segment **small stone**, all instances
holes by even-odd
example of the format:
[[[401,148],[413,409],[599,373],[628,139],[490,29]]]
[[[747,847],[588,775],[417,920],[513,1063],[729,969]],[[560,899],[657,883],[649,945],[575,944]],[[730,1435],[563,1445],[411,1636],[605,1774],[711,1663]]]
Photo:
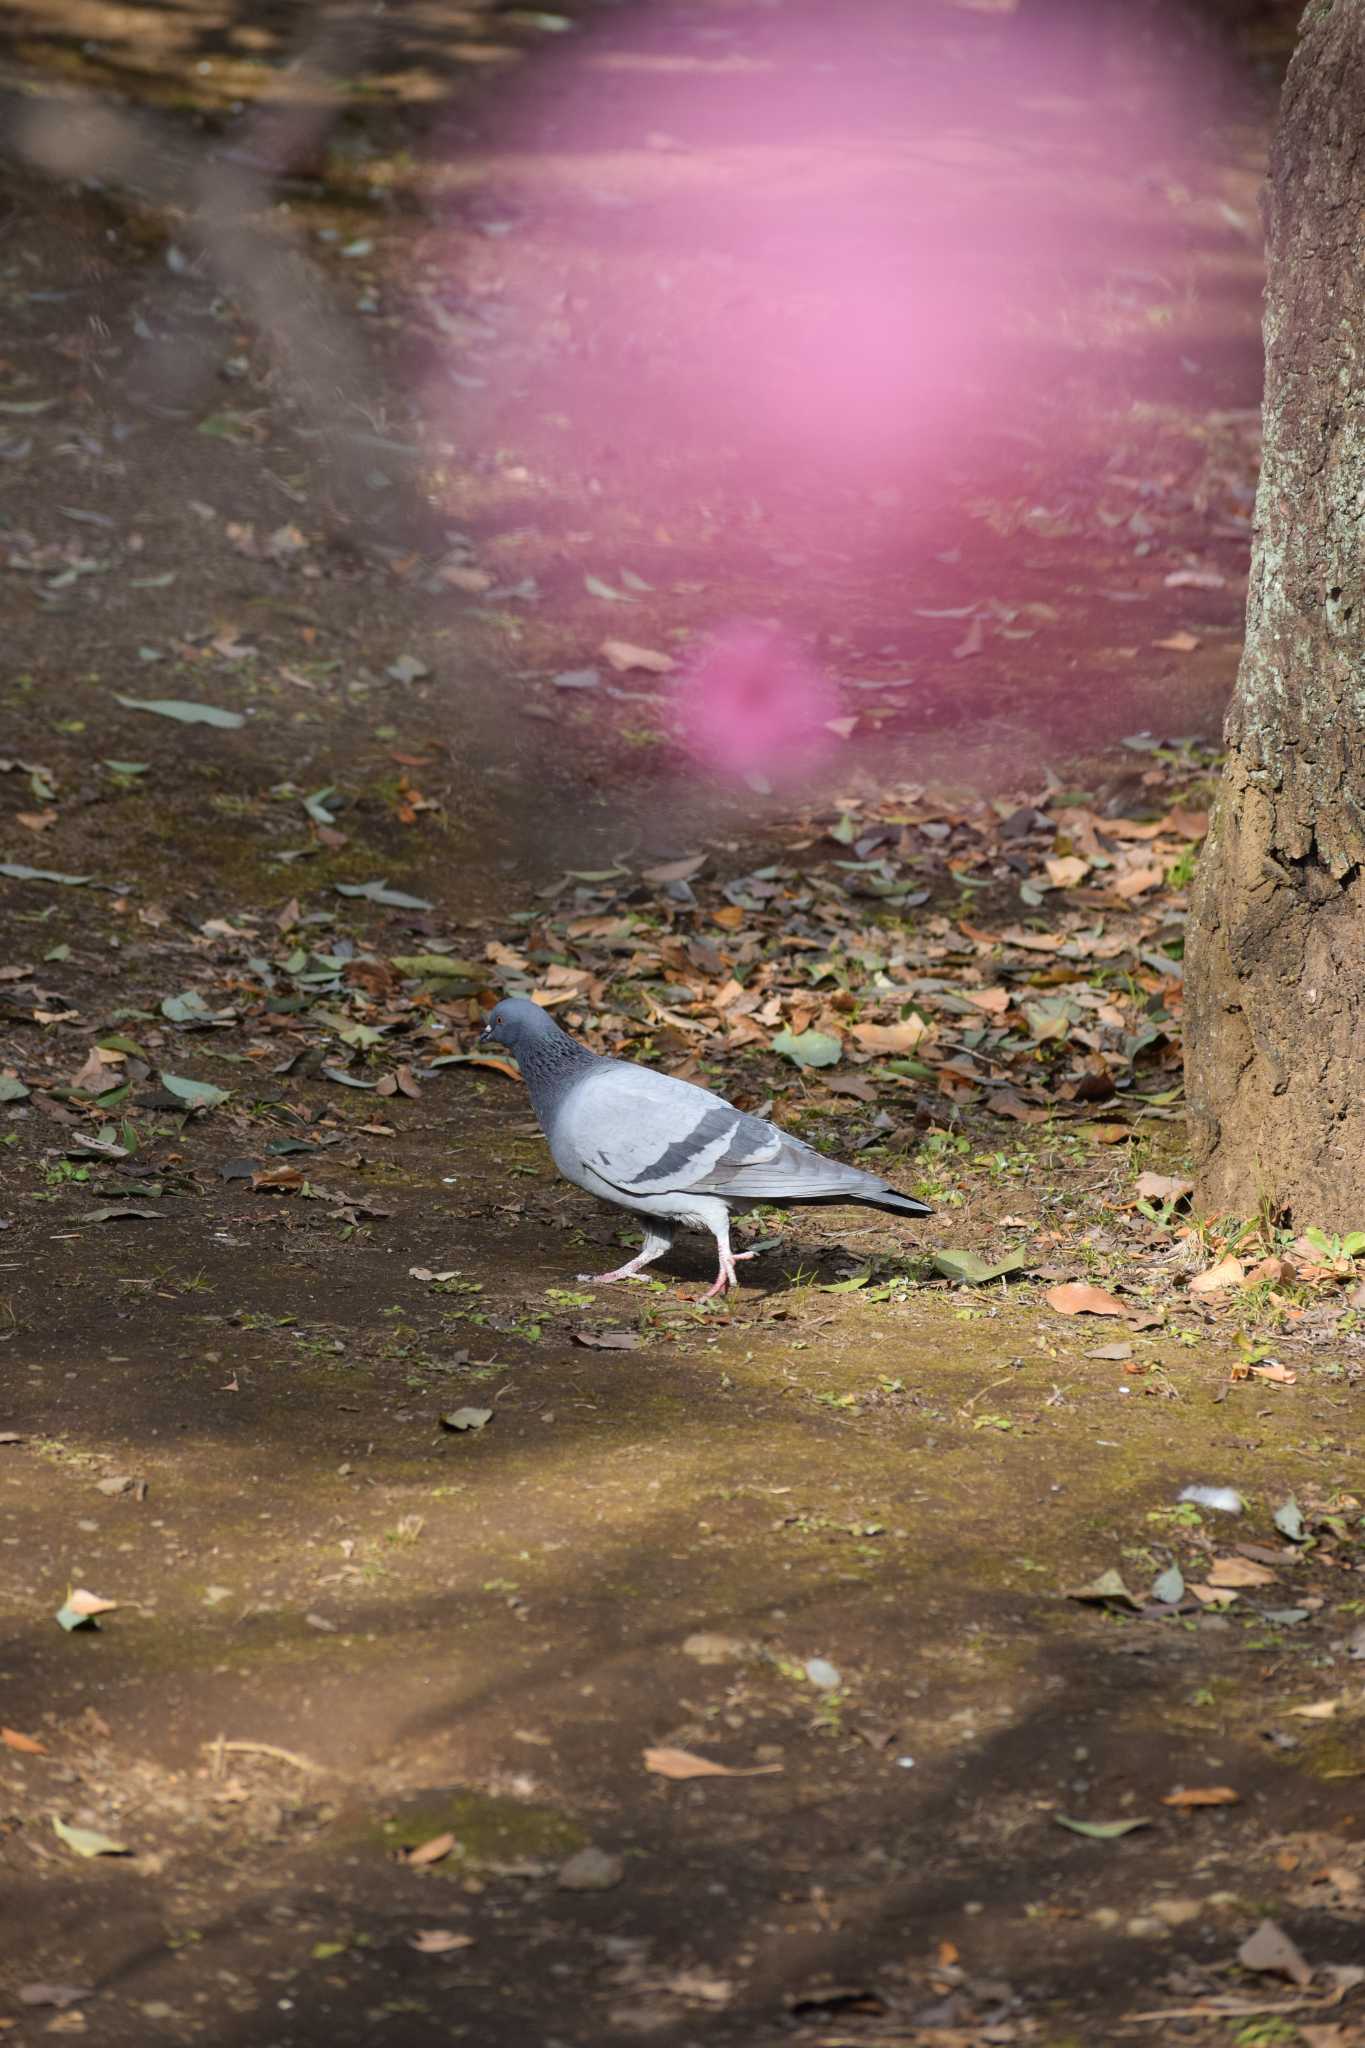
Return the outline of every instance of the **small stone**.
[[[622,1858],[589,1846],[567,1860],[559,1869],[556,1882],[560,1888],[575,1891],[604,1891],[615,1887],[623,1879],[625,1866]]]
[[[748,1646],[743,1640],[719,1633],[699,1632],[687,1636],[682,1645],[682,1653],[704,1665],[716,1665],[741,1659],[747,1654]]]
[[[1202,1916],[1204,1909],[1203,1902],[1197,1899],[1176,1897],[1157,1900],[1150,1907],[1150,1913],[1170,1928],[1176,1928],[1189,1924]]]
[[[1163,1934],[1168,1931],[1160,1920],[1149,1915],[1139,1915],[1128,1920],[1125,1931],[1130,1938],[1144,1939]]]
[[[1100,1907],[1091,1911],[1088,1917],[1091,1923],[1104,1930],[1111,1931],[1120,1924],[1121,1915],[1112,1907]]]

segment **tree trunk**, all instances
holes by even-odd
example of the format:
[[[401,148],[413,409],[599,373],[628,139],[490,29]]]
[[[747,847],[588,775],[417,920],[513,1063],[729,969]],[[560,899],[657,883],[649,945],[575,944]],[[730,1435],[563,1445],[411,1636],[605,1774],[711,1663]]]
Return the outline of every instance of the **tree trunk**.
[[[1248,1218],[1266,1198],[1301,1224],[1344,1230],[1365,1222],[1365,587],[1365,0],[1311,0],[1285,88],[1269,178],[1264,453],[1256,506],[1245,646],[1226,730],[1229,757],[1194,890],[1187,952],[1186,1065],[1199,1206]]]

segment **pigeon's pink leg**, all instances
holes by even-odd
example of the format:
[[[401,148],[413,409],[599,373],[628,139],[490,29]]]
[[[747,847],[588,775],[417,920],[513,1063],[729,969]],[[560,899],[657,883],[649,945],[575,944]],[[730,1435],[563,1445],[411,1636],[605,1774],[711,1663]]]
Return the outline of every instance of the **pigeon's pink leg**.
[[[580,1283],[593,1284],[608,1284],[633,1276],[663,1255],[671,1245],[671,1234],[659,1232],[647,1226],[642,1250],[631,1260],[617,1269],[601,1274],[581,1274],[577,1276]]]
[[[753,1252],[734,1254],[730,1248],[728,1228],[716,1232],[716,1245],[719,1261],[718,1275],[712,1286],[701,1298],[709,1299],[724,1293],[730,1288],[738,1285],[736,1265],[739,1260],[747,1260],[757,1255]]]

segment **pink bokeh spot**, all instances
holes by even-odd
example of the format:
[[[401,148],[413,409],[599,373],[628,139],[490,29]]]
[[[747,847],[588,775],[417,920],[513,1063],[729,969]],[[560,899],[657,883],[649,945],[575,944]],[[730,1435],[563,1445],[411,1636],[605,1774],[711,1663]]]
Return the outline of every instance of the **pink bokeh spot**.
[[[733,624],[718,632],[680,683],[679,704],[684,745],[698,764],[722,776],[744,779],[760,776],[772,783],[790,780],[811,770],[833,743],[825,723],[839,714],[836,688],[784,634],[759,624]]]

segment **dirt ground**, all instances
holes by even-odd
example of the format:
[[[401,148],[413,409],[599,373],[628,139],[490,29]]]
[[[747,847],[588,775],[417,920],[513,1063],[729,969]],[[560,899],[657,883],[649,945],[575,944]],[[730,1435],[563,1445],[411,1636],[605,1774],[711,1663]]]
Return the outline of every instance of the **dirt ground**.
[[[1365,1569],[1355,1252],[1258,1223],[1199,1227],[1137,1176],[1179,1184],[1178,925],[1244,605],[1259,386],[1257,198],[1284,26],[1176,43],[1176,66],[1059,36],[1030,58],[1006,10],[869,7],[869,41],[816,6],[414,7],[347,52],[342,111],[279,155],[254,109],[287,83],[306,13],[18,1],[0,50],[7,128],[0,263],[0,875],[6,934],[0,973],[0,1855],[7,1898],[0,2031],[125,2043],[775,2044],[843,2048],[1162,2041],[1347,2048],[1365,2038]],[[536,986],[596,1042],[691,1073],[880,1169],[936,1206],[921,1231],[855,1210],[787,1213],[730,1300],[702,1303],[710,1252],[697,1241],[627,1289],[581,1284],[625,1242],[626,1224],[555,1178],[514,1076],[465,1060],[489,995]],[[772,616],[840,685],[833,750],[798,789],[706,781],[677,742],[670,676],[602,645],[682,658],[717,622]],[[816,216],[826,253],[868,219],[943,258],[915,406],[876,352],[813,398],[810,362],[857,345],[875,295],[856,262],[807,275],[793,220]],[[279,176],[228,235],[189,203],[242,168]],[[137,123],[96,162],[75,123],[88,90]],[[1259,1229],[1245,1296],[1187,1285]],[[825,1073],[773,1049],[777,1028],[844,1041]],[[1054,1011],[1079,945],[1094,1017]],[[983,1038],[999,983],[1032,1023]],[[1179,1498],[1190,1484],[1236,1489],[1240,1515]],[[215,706],[218,725],[136,708],[152,700]],[[753,80],[781,117],[752,142]],[[1124,847],[1166,848],[1145,881]],[[958,1286],[969,1253],[1001,1276]],[[1073,1282],[1113,1305],[1075,1315]]]

